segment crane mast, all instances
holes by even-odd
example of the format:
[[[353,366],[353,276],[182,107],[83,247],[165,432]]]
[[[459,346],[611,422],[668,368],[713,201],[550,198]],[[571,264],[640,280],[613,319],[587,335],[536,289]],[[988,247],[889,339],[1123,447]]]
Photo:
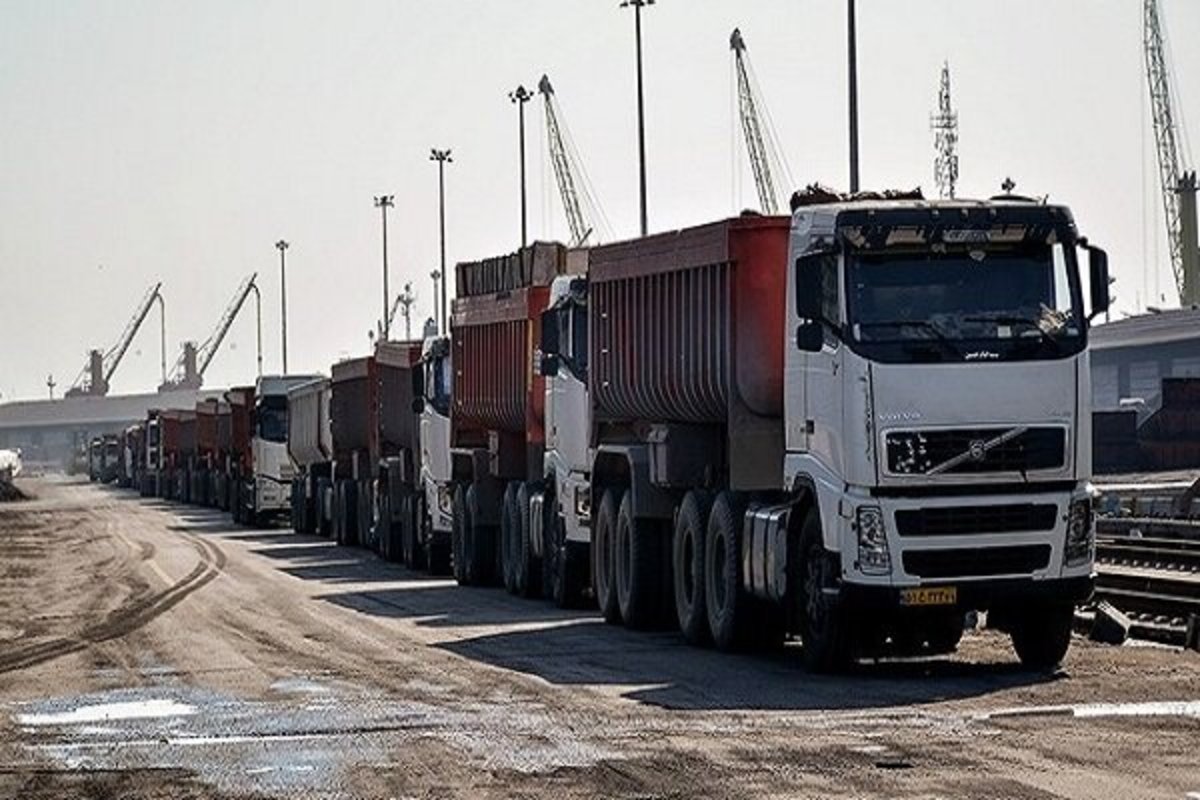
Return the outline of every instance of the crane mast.
[[[77,396],[86,395],[103,396],[107,394],[110,386],[111,380],[156,301],[165,315],[165,306],[161,294],[161,282],[154,285],[146,292],[133,315],[115,344],[107,352],[92,351],[89,355],[89,360],[70,389],[66,392],[66,396]]]
[[[791,181],[786,164],[771,128],[768,114],[748,59],[745,41],[739,29],[734,29],[730,37],[730,46],[733,54],[736,77],[739,114],[743,134],[762,212],[776,215],[781,207],[786,207],[786,197],[782,203],[777,187],[777,179],[786,179],[790,186]]]
[[[957,152],[958,136],[958,114],[953,110],[951,91],[951,79],[949,65],[944,63],[939,88],[938,111],[932,116],[931,125],[935,135],[935,148],[937,153],[934,166],[934,176],[940,197],[952,199],[956,197],[956,190],[959,173],[959,161]]]
[[[543,75],[537,87],[543,99],[548,150],[561,200],[570,230],[572,246],[581,246],[590,238],[597,244],[600,237],[610,238],[611,229],[596,199],[581,160],[574,149],[553,88],[548,76]]]
[[[1189,306],[1200,302],[1200,276],[1197,272],[1196,242],[1187,240],[1186,232],[1194,236],[1195,190],[1195,177],[1184,173],[1181,166],[1176,120],[1172,104],[1170,78],[1165,49],[1162,22],[1158,0],[1144,0],[1144,45],[1146,68],[1170,259],[1182,306]],[[1192,218],[1185,220],[1185,211]]]

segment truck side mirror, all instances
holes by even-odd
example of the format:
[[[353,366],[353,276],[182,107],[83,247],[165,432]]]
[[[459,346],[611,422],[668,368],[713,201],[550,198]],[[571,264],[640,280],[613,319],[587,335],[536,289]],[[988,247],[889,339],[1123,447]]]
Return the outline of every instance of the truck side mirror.
[[[1107,256],[1106,251],[1091,245],[1087,245],[1089,260],[1091,310],[1089,316],[1089,320],[1107,311],[1110,306],[1109,288],[1110,284]]]
[[[797,289],[797,313],[800,318],[810,320],[820,320],[822,315],[822,304],[824,295],[823,274],[821,267],[821,260],[827,257],[827,253],[799,258],[796,263]]]
[[[411,407],[414,414],[419,414],[423,413],[425,405],[424,397],[418,395],[413,398]]]
[[[559,351],[557,311],[553,308],[544,312],[541,316],[541,333],[540,348],[543,354],[557,354]]]
[[[560,358],[557,354],[544,352],[541,352],[538,367],[538,374],[543,377],[552,377],[558,374],[560,362]]]
[[[824,345],[825,335],[824,324],[818,321],[812,320],[799,325],[796,330],[796,344],[798,349],[804,352],[820,352]]]

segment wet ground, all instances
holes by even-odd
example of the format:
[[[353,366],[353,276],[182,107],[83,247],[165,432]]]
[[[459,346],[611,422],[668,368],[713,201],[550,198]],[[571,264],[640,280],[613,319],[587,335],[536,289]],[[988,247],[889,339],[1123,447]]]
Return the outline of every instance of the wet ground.
[[[843,678],[816,678],[801,671],[796,647],[774,655],[728,656],[687,647],[674,633],[642,634],[607,626],[598,617],[413,574],[367,554],[282,530],[243,530],[213,512],[179,508],[109,489],[47,480],[31,485],[37,500],[0,507],[0,797],[42,798],[411,797],[607,797],[1200,798],[1200,655],[1152,646],[1105,647],[1077,639],[1061,674],[1037,677],[1016,668],[1007,640],[988,631],[970,634],[956,657],[918,663],[864,665]]]

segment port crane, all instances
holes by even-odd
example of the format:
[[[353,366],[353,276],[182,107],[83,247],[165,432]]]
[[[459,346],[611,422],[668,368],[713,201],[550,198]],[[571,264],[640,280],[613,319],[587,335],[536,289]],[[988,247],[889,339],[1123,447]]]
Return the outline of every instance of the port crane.
[[[261,295],[256,284],[257,272],[243,280],[209,337],[201,343],[190,341],[184,343],[183,349],[172,370],[171,377],[160,386],[160,392],[184,389],[198,389],[202,386],[204,375],[249,296],[253,294],[255,298],[257,333],[256,340],[258,375],[262,375]]]
[[[87,362],[72,385],[65,393],[65,397],[88,396],[106,396],[109,390],[111,379],[152,308],[157,302],[160,312],[160,345],[163,375],[165,376],[165,305],[161,293],[161,282],[155,284],[146,292],[116,343],[106,351],[91,350]]]
[[[768,214],[778,214],[781,208],[787,208],[788,192],[793,182],[764,102],[747,54],[746,44],[740,30],[735,28],[730,37],[730,47],[733,53],[741,127],[751,166],[762,212]],[[779,194],[778,180],[784,180],[784,195]]]
[[[1143,15],[1144,54],[1164,211],[1170,259],[1182,307],[1188,307],[1200,304],[1200,254],[1197,243],[1196,204],[1196,175],[1194,171],[1186,171],[1181,158],[1179,137],[1159,0],[1144,0]]]
[[[567,128],[551,82],[544,74],[537,85],[543,100],[548,149],[561,200],[570,230],[572,246],[580,246],[586,243],[596,244],[613,238],[611,227],[599,204],[593,187]]]

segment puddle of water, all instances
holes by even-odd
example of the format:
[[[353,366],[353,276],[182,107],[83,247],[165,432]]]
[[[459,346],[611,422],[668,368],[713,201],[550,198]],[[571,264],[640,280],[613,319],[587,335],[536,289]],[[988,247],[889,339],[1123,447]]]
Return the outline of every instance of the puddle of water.
[[[25,726],[58,726],[140,719],[157,719],[190,715],[195,713],[196,707],[170,699],[153,699],[149,700],[106,703],[81,706],[67,711],[55,712],[17,714],[15,718],[18,723]]]
[[[1056,716],[1090,719],[1113,717],[1179,717],[1200,719],[1200,701],[1155,701],[1153,702],[1104,703],[1073,705],[1035,706],[998,710],[981,715],[980,719],[1003,719],[1010,718]]]

